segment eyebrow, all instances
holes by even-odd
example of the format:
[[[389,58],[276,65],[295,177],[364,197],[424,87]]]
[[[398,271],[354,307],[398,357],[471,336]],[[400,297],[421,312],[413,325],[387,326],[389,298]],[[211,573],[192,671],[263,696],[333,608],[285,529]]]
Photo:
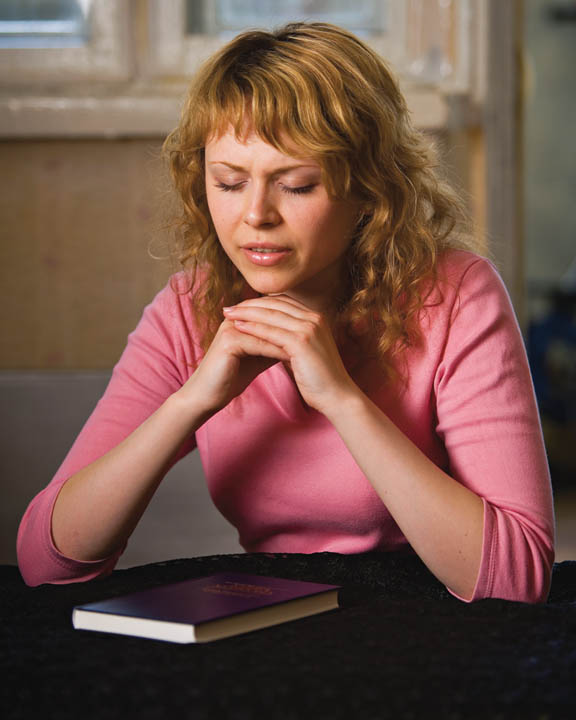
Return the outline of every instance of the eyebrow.
[[[293,170],[305,168],[320,170],[319,166],[303,163],[299,164],[294,164],[277,167],[270,175],[279,175]],[[235,171],[242,172],[246,172],[246,169],[235,164],[223,161],[212,161],[207,164],[210,165],[223,165]]]

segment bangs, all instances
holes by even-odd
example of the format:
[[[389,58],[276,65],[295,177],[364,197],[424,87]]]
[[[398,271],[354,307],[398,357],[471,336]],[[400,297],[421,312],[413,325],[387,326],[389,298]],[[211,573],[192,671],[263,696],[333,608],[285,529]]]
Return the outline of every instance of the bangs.
[[[324,183],[331,195],[345,197],[351,191],[351,167],[355,144],[347,129],[351,124],[342,96],[343,89],[331,88],[330,81],[313,64],[291,56],[295,50],[288,54],[276,48],[264,58],[259,54],[242,64],[237,57],[233,65],[221,65],[216,72],[207,71],[194,92],[197,141],[202,146],[211,138],[220,136],[232,130],[240,142],[253,133],[286,155],[313,158],[322,168]]]
[[[344,198],[354,196],[370,205],[379,202],[384,188],[397,186],[400,165],[398,155],[402,136],[412,133],[407,108],[396,82],[381,59],[358,39],[335,26],[313,23],[288,25],[274,33],[251,31],[238,36],[203,65],[193,81],[178,131],[172,139],[188,158],[189,168],[203,163],[203,151],[207,141],[233,130],[237,139],[242,140],[252,133],[286,155],[312,158],[322,169],[323,183],[332,197]]]

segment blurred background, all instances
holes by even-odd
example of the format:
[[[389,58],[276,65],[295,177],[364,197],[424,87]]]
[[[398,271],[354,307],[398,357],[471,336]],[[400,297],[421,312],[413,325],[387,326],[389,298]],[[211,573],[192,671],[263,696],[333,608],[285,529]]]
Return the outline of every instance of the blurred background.
[[[188,80],[200,62],[228,38],[247,27],[272,27],[288,20],[319,19],[348,27],[380,51],[398,73],[416,124],[435,140],[448,176],[466,197],[480,238],[505,280],[523,329],[535,382],[552,472],[558,527],[558,560],[576,559],[576,112],[576,0],[358,0],[354,3],[336,0],[12,0],[0,0],[0,224],[2,259],[0,267],[0,484],[0,563],[14,563],[17,525],[29,501],[50,480],[105,387],[111,371],[144,308],[176,269],[168,257],[170,190],[161,154],[162,139],[175,124]],[[213,508],[204,485],[200,460],[193,454],[170,471],[131,540],[120,567],[172,558],[240,551],[235,532]]]

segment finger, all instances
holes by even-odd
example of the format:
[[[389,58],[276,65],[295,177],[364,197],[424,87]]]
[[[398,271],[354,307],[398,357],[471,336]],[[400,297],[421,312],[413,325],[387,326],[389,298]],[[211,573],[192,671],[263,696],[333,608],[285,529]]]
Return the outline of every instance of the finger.
[[[298,302],[286,296],[264,296],[244,301],[230,308],[224,308],[225,315],[228,316],[231,310],[235,310],[239,308],[250,307],[257,307],[281,310],[296,317],[305,318],[311,313],[310,309]]]
[[[248,302],[248,301],[229,308],[224,308],[224,316],[232,320],[236,319],[259,320],[263,322],[282,322],[289,318],[301,322],[311,322],[317,325],[323,320],[322,315],[301,306],[282,301],[275,298],[261,298]],[[259,311],[261,315],[247,314],[252,311]],[[284,322],[285,327],[297,328],[292,324],[288,325]],[[261,313],[268,313],[267,317]]]
[[[281,293],[277,294],[264,295],[253,299],[257,300],[268,299],[276,300],[299,308],[306,311],[306,310],[310,311],[309,307],[300,301],[286,294]]]
[[[307,310],[310,311],[310,308],[303,303],[295,299],[288,295],[282,294],[277,295],[272,295],[262,296],[265,297],[272,298],[276,298],[281,301],[299,308],[303,310]]]
[[[308,318],[304,317],[300,318],[284,311],[267,307],[257,306],[250,306],[240,306],[233,308],[226,313],[228,319],[234,322],[238,321],[255,322],[281,327],[292,332],[296,332],[302,329],[303,325],[309,324]]]
[[[243,333],[256,337],[261,340],[280,348],[286,355],[285,359],[290,359],[296,352],[296,346],[308,336],[304,333],[297,334],[290,330],[273,324],[251,321],[235,320],[234,325],[236,329]]]
[[[240,355],[256,357],[260,356],[280,361],[284,361],[288,359],[286,352],[279,346],[266,340],[264,337],[243,332],[238,328],[231,328],[228,351],[236,355]]]

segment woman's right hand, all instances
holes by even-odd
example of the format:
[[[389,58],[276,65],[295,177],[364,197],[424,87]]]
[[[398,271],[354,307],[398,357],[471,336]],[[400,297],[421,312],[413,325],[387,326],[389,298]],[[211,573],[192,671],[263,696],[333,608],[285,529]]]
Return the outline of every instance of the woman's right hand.
[[[184,399],[189,397],[196,407],[200,404],[208,415],[212,415],[227,405],[232,399],[241,394],[258,375],[276,363],[287,359],[283,350],[272,344],[241,332],[235,329],[233,322],[225,319],[220,326],[206,354],[193,374],[177,394]]]

